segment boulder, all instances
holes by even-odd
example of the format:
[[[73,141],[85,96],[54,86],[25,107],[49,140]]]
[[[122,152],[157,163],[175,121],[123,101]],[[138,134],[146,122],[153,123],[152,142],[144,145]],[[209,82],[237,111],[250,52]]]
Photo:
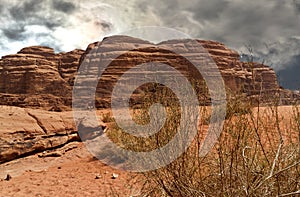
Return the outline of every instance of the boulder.
[[[50,112],[42,110],[29,109],[10,106],[0,106],[0,163],[35,153],[62,146],[72,141],[78,141],[79,139],[72,115],[72,112]]]

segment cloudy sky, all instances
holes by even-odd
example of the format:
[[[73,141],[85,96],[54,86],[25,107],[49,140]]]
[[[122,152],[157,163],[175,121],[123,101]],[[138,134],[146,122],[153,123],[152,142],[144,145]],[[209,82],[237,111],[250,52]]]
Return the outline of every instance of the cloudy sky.
[[[105,36],[142,26],[161,26],[174,28],[196,38],[216,40],[222,42],[241,53],[249,54],[247,48],[251,48],[257,61],[263,61],[274,68],[277,73],[282,85],[294,89],[300,89],[300,41],[300,0],[254,0],[250,1],[240,0],[190,0],[186,1],[178,0],[93,0],[86,1],[81,0],[0,0],[0,56],[17,52],[23,47],[33,45],[45,45],[53,48],[57,51],[68,51],[77,48],[85,49],[88,44],[94,41],[100,40]]]

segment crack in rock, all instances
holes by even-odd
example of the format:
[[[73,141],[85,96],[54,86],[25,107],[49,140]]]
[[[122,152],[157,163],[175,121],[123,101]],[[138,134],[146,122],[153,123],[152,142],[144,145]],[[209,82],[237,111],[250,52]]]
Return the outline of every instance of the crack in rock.
[[[26,111],[28,115],[34,119],[38,125],[43,131],[45,134],[48,134],[47,130],[40,120],[38,119],[39,118],[29,112],[27,111]]]

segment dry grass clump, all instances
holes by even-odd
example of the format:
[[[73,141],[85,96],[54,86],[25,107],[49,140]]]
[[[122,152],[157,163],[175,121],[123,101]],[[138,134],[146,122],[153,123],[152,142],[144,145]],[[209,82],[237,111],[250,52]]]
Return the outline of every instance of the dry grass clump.
[[[237,99],[229,99],[228,103],[227,114],[222,133],[214,147],[205,157],[198,157],[199,150],[203,144],[203,140],[206,134],[208,121],[210,116],[210,112],[209,107],[204,106],[199,108],[200,119],[198,127],[199,131],[196,137],[187,151],[176,160],[167,166],[153,171],[141,173],[144,178],[141,196],[263,196],[293,196],[300,195],[300,110],[298,106],[281,107],[276,104],[268,107],[262,107],[258,104],[256,107],[252,108],[248,104]],[[163,146],[169,142],[177,131],[178,124],[185,124],[180,122],[180,109],[178,104],[169,103],[166,108],[168,118],[162,130],[148,139],[133,137],[125,133],[116,126],[108,132],[108,136],[117,144],[126,149],[137,151],[149,151]],[[132,114],[135,120],[140,124],[146,124],[149,120],[149,115],[147,112],[152,101],[142,108],[133,110]]]

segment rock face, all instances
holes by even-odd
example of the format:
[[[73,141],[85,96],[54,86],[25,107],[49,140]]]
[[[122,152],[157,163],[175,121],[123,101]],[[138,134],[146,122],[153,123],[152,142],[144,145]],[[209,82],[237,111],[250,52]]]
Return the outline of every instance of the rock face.
[[[110,99],[112,90],[119,77],[126,71],[135,65],[151,61],[172,64],[175,68],[188,75],[195,73],[193,67],[185,60],[171,51],[182,51],[184,54],[196,60],[200,55],[196,53],[187,53],[184,49],[190,41],[186,40],[172,40],[160,43],[157,45],[143,40],[125,36],[114,36],[103,39],[103,41],[90,44],[85,51],[81,50],[74,50],[70,52],[57,54],[50,47],[35,46],[24,48],[16,54],[4,56],[0,61],[0,104],[6,105],[35,108],[58,111],[71,110],[72,90],[74,83],[74,78],[81,63],[85,60],[89,62],[95,66],[89,72],[99,72],[97,67],[100,62],[111,62],[103,74],[97,88],[97,97],[96,106],[104,108],[110,107]],[[268,66],[257,63],[240,62],[239,58],[239,54],[220,43],[213,41],[196,40],[208,51],[209,55],[216,63],[224,80],[228,92],[233,93],[241,93],[248,97],[260,97],[262,102],[266,102],[270,96],[279,93],[283,99],[281,102],[286,104],[291,102],[291,95],[298,98],[299,96],[280,88],[278,84],[275,72]],[[199,97],[209,97],[202,88],[199,88]],[[197,76],[200,84],[205,83],[201,76]],[[82,84],[82,88],[89,89],[89,83]],[[173,50],[170,51],[163,49],[165,47]],[[128,48],[136,48],[129,52]],[[133,95],[136,99],[139,95]],[[97,48],[97,52],[92,51]]]
[[[239,54],[235,51],[229,49],[222,44],[212,41],[199,41],[207,50],[218,66],[223,77],[224,81],[226,85],[231,91],[236,92],[244,92],[248,95],[268,94],[276,92],[279,88],[276,75],[273,69],[268,66],[262,64],[256,63],[241,62],[239,59],[240,58]]]
[[[101,43],[93,43],[89,45],[85,53],[81,59],[82,63],[85,58],[86,64],[95,65],[89,67],[91,73],[95,73],[99,72],[97,67],[104,62],[111,62],[103,73],[97,87],[97,107],[110,107],[110,99],[112,90],[116,83],[123,73],[136,65],[152,61],[171,65],[183,73],[191,78],[196,71],[190,63],[179,55],[175,54],[171,51],[178,51],[185,56],[189,56],[194,61],[198,61],[199,56],[206,51],[188,52],[186,50],[187,46],[191,44],[191,40],[172,40],[160,43],[157,46],[149,42],[134,38],[123,36],[115,36],[104,39]],[[222,76],[226,87],[229,92],[234,94],[238,93],[248,96],[260,97],[262,102],[266,102],[270,96],[280,91],[275,72],[269,67],[263,64],[242,62],[239,59],[240,57],[238,53],[226,47],[222,44],[214,41],[197,40],[204,48],[209,53],[209,57],[203,58],[211,58],[215,61]],[[201,87],[198,91],[199,99],[205,95],[205,100],[209,97],[206,90]],[[199,84],[204,84],[204,79],[198,75],[195,77]],[[89,83],[85,80],[82,84],[82,89],[89,88],[83,84]],[[207,75],[214,76],[213,72],[208,71]],[[132,97],[137,99],[138,95],[134,93]],[[140,90],[136,91],[140,93],[144,91]],[[129,51],[127,49],[135,49]],[[173,74],[167,73],[171,76]]]
[[[113,36],[104,39],[101,43],[97,42],[90,44],[86,50],[75,50],[65,53],[56,53],[50,47],[35,46],[24,48],[16,54],[4,56],[0,61],[0,163],[35,152],[39,152],[61,146],[71,141],[79,139],[72,115],[71,109],[74,78],[78,71],[79,65],[89,65],[88,69],[79,71],[92,75],[99,74],[99,64],[107,63],[107,67],[103,71],[96,90],[96,107],[109,108],[113,89],[116,84],[126,71],[140,64],[152,62],[167,64],[184,74],[192,82],[196,82],[194,85],[200,101],[206,102],[209,97],[202,75],[197,71],[189,61],[174,51],[189,57],[194,61],[205,61],[212,58],[215,62],[223,78],[228,92],[241,93],[249,97],[259,97],[263,103],[275,94],[280,93],[283,99],[282,103],[290,103],[295,97],[299,100],[299,96],[287,90],[282,90],[278,85],[275,73],[270,67],[256,63],[247,63],[239,61],[239,54],[220,43],[212,41],[194,40],[172,40],[160,43],[156,45],[147,41],[125,36]],[[148,91],[153,92],[153,88],[150,84],[139,88],[132,94],[131,101],[135,104],[140,104],[140,96]],[[91,89],[89,76],[85,79],[76,81],[79,88],[83,93]],[[95,125],[92,129],[96,131],[80,137],[89,139],[99,134],[99,128],[106,125]],[[204,74],[214,78],[216,70],[207,69]],[[190,52],[186,50],[187,46],[197,47]],[[77,127],[85,127],[86,122],[82,121]],[[200,53],[208,54],[203,59],[199,58]],[[166,72],[162,74],[169,77],[174,74]],[[205,48],[199,51],[198,42]],[[142,73],[132,73],[134,77]],[[90,103],[83,102],[89,108]],[[197,45],[190,45],[196,41]]]
[[[76,50],[66,53],[55,54],[53,49],[47,47],[37,46],[24,48],[16,54],[4,56],[0,61],[0,104],[5,105],[10,105],[24,107],[32,107],[48,109],[58,108],[67,109],[71,103],[71,92],[74,75],[77,69],[79,60],[84,51],[80,50]]]
[[[72,89],[74,82],[74,77],[80,64],[85,60],[91,62],[96,66],[101,61],[112,61],[108,68],[103,74],[97,89],[97,107],[109,107],[110,97],[111,92],[116,81],[125,71],[137,64],[148,62],[153,59],[158,62],[176,65],[182,64],[186,66],[185,70],[178,66],[177,69],[187,73],[194,73],[193,69],[186,61],[170,51],[167,51],[161,48],[168,47],[174,50],[182,50],[188,42],[188,40],[174,40],[168,41],[155,45],[147,41],[125,36],[114,36],[103,39],[102,43],[95,42],[89,45],[86,51],[76,50],[70,52],[55,54],[53,49],[46,47],[38,46],[28,47],[23,49],[16,54],[4,56],[0,61],[0,104],[60,111],[65,110],[70,110],[71,105]],[[239,54],[220,43],[213,41],[209,41],[197,40],[208,52],[210,56],[216,63],[220,71],[229,92],[236,93],[236,92],[243,93],[247,96],[258,96],[266,98],[279,90],[275,72],[268,66],[256,63],[247,63],[239,61]],[[102,44],[99,52],[93,54],[89,54],[93,49],[98,48],[98,44]],[[197,54],[189,54],[187,53],[183,55],[193,56],[192,58],[197,59]],[[127,48],[136,48],[135,50],[128,52]],[[121,57],[113,59],[111,58],[117,54]],[[98,72],[97,67],[90,72]],[[82,88],[89,88],[86,84]],[[199,81],[204,82],[199,76]],[[102,54],[101,58],[98,54]]]
[[[0,126],[0,163],[11,160],[16,158],[34,153],[39,152],[58,147],[75,140],[79,140],[74,123],[71,111],[67,112],[49,112],[42,110],[29,109],[9,106],[0,106],[0,119],[1,117]]]
[[[48,110],[53,111],[60,111],[69,110],[71,105],[71,92],[74,75],[77,69],[80,58],[84,51],[80,50],[76,50],[66,53],[55,54],[53,49],[46,47],[35,46],[25,48],[14,55],[3,56],[0,62],[0,163],[34,153],[43,151],[61,146],[71,141],[78,140],[77,132],[77,128],[75,127],[71,111],[67,112],[48,112]],[[40,110],[35,110],[30,108],[40,108]]]

